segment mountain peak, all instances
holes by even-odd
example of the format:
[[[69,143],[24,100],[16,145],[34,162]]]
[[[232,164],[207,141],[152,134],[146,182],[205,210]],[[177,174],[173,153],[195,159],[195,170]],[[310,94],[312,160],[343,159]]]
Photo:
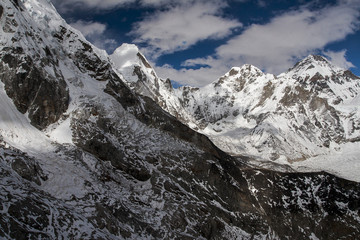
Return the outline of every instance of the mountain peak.
[[[331,76],[337,72],[342,69],[333,65],[329,60],[322,56],[318,55],[310,55],[307,57],[295,64],[293,68],[289,69],[287,73],[286,74],[292,78],[299,79],[310,79],[315,76],[322,76],[322,78],[328,77]]]
[[[136,65],[140,66],[142,65],[146,68],[152,68],[150,64],[143,54],[141,54],[137,46],[133,44],[130,44],[124,43],[114,51],[114,52],[110,57],[112,60],[114,64],[117,69],[122,69],[131,66]]]
[[[139,52],[139,50],[137,46],[133,44],[130,44],[124,43],[114,51],[114,52],[110,57],[117,68],[125,68],[125,67],[133,65],[133,63],[138,62],[138,58],[137,55]]]
[[[290,71],[298,69],[308,68],[310,69],[317,66],[330,68],[334,68],[333,64],[327,59],[325,57],[318,55],[310,55],[308,56],[302,60],[296,63],[293,68],[290,69]]]
[[[243,66],[239,67],[232,67],[231,70],[221,77],[216,81],[211,84],[215,87],[230,88],[237,90],[235,91],[240,91],[244,86],[245,82],[246,82],[250,83],[254,81],[258,78],[264,75],[264,73],[258,68],[250,64],[244,64]]]
[[[116,54],[123,54],[127,52],[139,52],[139,50],[137,46],[134,44],[124,43],[118,47],[114,52],[113,55]]]
[[[323,56],[319,55],[315,55],[311,54],[310,55],[306,57],[303,61],[310,61],[321,62],[330,63],[328,59],[327,59]]]
[[[243,66],[239,67],[233,67],[229,72],[225,74],[225,77],[241,76],[246,77],[257,77],[263,75],[263,72],[258,68],[253,65],[249,64],[244,64]]]

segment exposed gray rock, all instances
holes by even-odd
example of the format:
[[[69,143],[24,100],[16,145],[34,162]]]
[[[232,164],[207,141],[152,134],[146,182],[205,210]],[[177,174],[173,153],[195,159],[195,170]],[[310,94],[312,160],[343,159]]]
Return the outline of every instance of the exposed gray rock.
[[[6,164],[21,177],[26,180],[36,183],[37,185],[41,185],[41,181],[47,180],[47,176],[44,173],[42,169],[35,159],[16,149],[12,148],[6,148],[2,139],[0,139],[0,147],[1,151],[0,158],[2,162]]]
[[[35,127],[42,129],[52,123],[56,122],[67,108],[69,99],[69,93],[65,82],[60,75],[55,79],[44,72],[34,64],[33,60],[23,52],[23,49],[19,48],[13,49],[2,49],[0,69],[1,72],[0,77],[5,85],[5,89],[9,97],[13,99],[14,103],[20,112],[24,113],[28,112],[30,120]],[[21,72],[17,70],[21,68]]]
[[[244,173],[250,186],[254,189],[253,193],[259,202],[262,208],[268,215],[276,232],[282,233],[281,239],[287,239],[291,236],[297,239],[308,239],[312,234],[320,239],[351,239],[356,238],[359,233],[358,225],[360,220],[355,216],[359,214],[360,201],[358,200],[360,187],[360,183],[351,182],[341,179],[335,177],[325,173],[287,173],[287,174],[268,171],[258,173],[254,170],[244,171]],[[339,228],[339,226],[347,222],[345,226]],[[273,187],[273,191],[268,189]],[[282,206],[280,211],[279,206]]]
[[[69,238],[78,239],[82,238],[95,239],[115,239],[115,237],[95,227],[95,225],[84,217],[78,210],[63,202],[56,199],[18,177],[13,171],[4,164],[4,160],[0,157],[0,199],[1,203],[0,208],[1,213],[0,218],[0,238],[5,239],[50,239]],[[0,151],[4,149],[0,148]]]
[[[0,20],[3,14],[4,10],[4,9],[1,4],[0,7]]]

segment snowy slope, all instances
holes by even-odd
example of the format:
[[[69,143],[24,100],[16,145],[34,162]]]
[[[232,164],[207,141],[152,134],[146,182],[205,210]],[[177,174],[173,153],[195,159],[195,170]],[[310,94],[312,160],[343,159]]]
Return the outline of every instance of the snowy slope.
[[[41,132],[33,126],[30,123],[26,116],[22,114],[17,110],[12,101],[6,94],[4,90],[4,84],[0,81],[0,99],[1,103],[0,110],[0,131],[1,135],[5,141],[9,144],[14,145],[18,148],[22,150],[26,150],[35,152],[39,152],[46,149],[51,148],[51,141]]]
[[[359,104],[360,80],[349,72],[333,66],[324,58],[317,56],[309,56],[287,73],[276,76],[262,74],[258,69],[249,76],[245,73],[236,74],[232,76],[231,71],[217,82],[200,90],[200,94],[194,98],[201,99],[201,103],[190,105],[190,110],[195,116],[197,107],[210,108],[201,111],[198,119],[207,123],[206,127],[201,131],[210,137],[217,146],[232,154],[247,154],[280,163],[289,164],[318,156],[324,161],[318,165],[302,163],[304,165],[315,170],[325,170],[346,178],[359,181],[358,175],[352,171],[348,171],[359,165],[353,161],[360,155],[359,148],[350,142],[359,141],[360,134],[359,129],[360,117]],[[345,156],[340,153],[352,146],[353,153],[348,162]],[[327,162],[326,159],[334,154],[339,157]],[[338,164],[343,164],[342,169],[338,168]],[[213,118],[209,122],[209,116]],[[235,80],[236,84],[232,84]]]
[[[173,89],[169,79],[164,80],[158,77],[155,71],[147,60],[145,56],[141,54],[137,46],[133,44],[128,44],[124,43],[114,51],[114,52],[110,57],[112,64],[116,72],[124,81],[130,89],[143,96],[149,97],[165,110],[183,122],[195,128],[197,126],[192,124],[195,120],[182,106],[180,100],[176,94],[176,89]]]

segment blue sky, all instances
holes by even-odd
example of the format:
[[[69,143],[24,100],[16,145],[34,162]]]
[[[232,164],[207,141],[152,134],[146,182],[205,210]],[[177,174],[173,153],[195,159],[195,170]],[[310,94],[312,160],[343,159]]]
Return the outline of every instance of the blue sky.
[[[360,77],[360,0],[325,1],[321,0],[295,0],[291,1],[281,0],[266,1],[262,0],[151,0],[52,0],[61,15],[74,27],[83,32],[87,39],[100,48],[104,49],[110,54],[123,43],[135,43],[151,63],[160,77],[172,79],[182,85],[202,86],[214,81],[235,66],[240,66],[246,63],[253,64],[268,73],[278,74],[293,66],[296,62],[310,54],[321,54],[337,65],[351,70]]]

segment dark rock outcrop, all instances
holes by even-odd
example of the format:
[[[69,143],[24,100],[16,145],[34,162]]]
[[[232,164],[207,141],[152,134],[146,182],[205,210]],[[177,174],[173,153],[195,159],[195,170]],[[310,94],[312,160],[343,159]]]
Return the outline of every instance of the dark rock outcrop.
[[[63,113],[67,110],[69,99],[69,94],[66,83],[63,77],[58,69],[56,57],[52,56],[49,48],[41,49],[40,46],[44,46],[42,37],[29,26],[25,26],[21,29],[18,22],[22,15],[21,11],[15,14],[11,10],[8,14],[2,11],[2,18],[6,18],[1,22],[4,22],[3,28],[4,32],[13,33],[12,44],[6,46],[2,46],[0,54],[0,79],[5,85],[5,89],[7,94],[13,101],[18,110],[22,113],[27,113],[32,124],[37,128],[42,129],[57,121]],[[30,44],[26,45],[17,44],[18,41],[25,41],[27,40],[33,44],[39,44],[39,49],[32,49]],[[14,8],[20,8],[18,1],[13,1]]]
[[[105,92],[113,96],[123,107],[136,116],[138,120],[152,127],[154,127],[176,136],[183,140],[194,143],[203,150],[211,150],[216,156],[226,155],[219,149],[205,136],[191,129],[166,112],[150,98],[142,96],[137,96],[118,78],[114,78],[109,81],[105,90]]]
[[[4,9],[0,4],[0,20],[3,14]]]
[[[329,174],[323,172],[315,173],[281,173],[269,171],[265,171],[257,172],[253,170],[244,171],[244,175],[253,191],[253,194],[268,217],[274,231],[278,233],[281,239],[287,239],[291,238],[302,239],[307,239],[311,236],[315,236],[320,239],[356,239],[359,234],[359,220],[356,216],[359,214],[360,208],[359,193],[360,195],[360,184],[335,177]]]
[[[1,53],[0,76],[1,81],[5,84],[5,89],[9,97],[13,99],[15,105],[21,113],[26,113],[27,112],[32,124],[37,128],[42,129],[52,123],[56,122],[67,109],[69,100],[69,93],[65,82],[61,75],[58,75],[56,79],[36,66],[32,58],[26,55],[21,48],[14,48],[12,49],[4,48]]]
[[[0,152],[1,150],[0,158],[1,162],[6,164],[11,169],[15,172],[22,178],[26,180],[38,184],[36,185],[41,185],[41,181],[45,181],[47,178],[42,169],[36,160],[25,153],[17,149],[10,147],[5,148],[5,144],[0,137]]]

